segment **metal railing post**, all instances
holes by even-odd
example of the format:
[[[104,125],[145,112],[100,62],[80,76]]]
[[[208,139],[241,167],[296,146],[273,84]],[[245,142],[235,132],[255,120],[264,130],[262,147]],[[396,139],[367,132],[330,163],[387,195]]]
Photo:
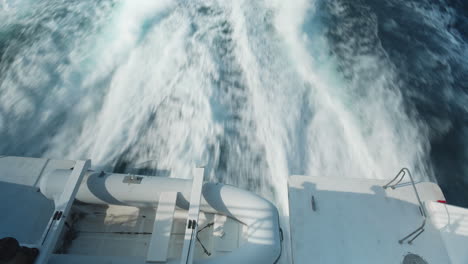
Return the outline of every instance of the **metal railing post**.
[[[413,178],[410,171],[406,168],[402,168],[400,171],[390,182],[383,186],[384,189],[390,188],[395,189],[397,185],[401,182],[406,175],[408,175],[411,181],[412,186],[419,204],[420,212],[421,213],[423,217],[423,221],[421,225],[415,230],[409,234],[398,241],[401,245],[405,240],[411,238],[408,242],[408,244],[412,244],[412,243],[418,236],[424,232],[424,229],[426,222],[427,215],[424,207],[422,203]]]

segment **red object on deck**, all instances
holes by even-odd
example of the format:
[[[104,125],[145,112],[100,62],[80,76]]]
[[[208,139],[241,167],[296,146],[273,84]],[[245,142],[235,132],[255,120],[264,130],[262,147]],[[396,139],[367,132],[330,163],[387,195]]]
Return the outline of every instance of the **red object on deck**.
[[[437,202],[446,204],[447,202],[444,200],[437,200]]]

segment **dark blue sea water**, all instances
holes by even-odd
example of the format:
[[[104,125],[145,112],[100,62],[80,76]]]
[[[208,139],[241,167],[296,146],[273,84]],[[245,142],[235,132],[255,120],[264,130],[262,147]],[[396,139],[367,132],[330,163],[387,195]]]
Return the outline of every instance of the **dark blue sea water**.
[[[378,54],[394,68],[397,78],[395,83],[402,95],[403,105],[409,118],[423,130],[426,138],[427,161],[449,202],[468,207],[468,162],[467,139],[468,125],[468,5],[465,1],[334,1],[330,2],[324,1],[323,7],[326,24],[329,25],[331,44],[336,55],[341,58],[340,67],[345,69],[354,63],[356,53],[363,49],[372,54]],[[341,46],[353,38],[361,39],[351,45],[353,50]],[[349,79],[361,78],[367,74],[348,73]],[[345,7],[337,12],[333,12],[336,2]],[[372,73],[367,78],[374,78]]]
[[[316,176],[390,179],[402,167],[409,167],[417,178],[436,181],[441,185],[449,203],[468,207],[468,5],[466,1],[401,0],[232,1],[74,0],[0,0],[0,154],[78,159],[91,158],[95,167],[126,171],[134,167],[169,172],[175,176],[185,175],[194,164],[209,164],[211,178],[282,197],[277,187],[285,184],[289,174],[307,174]]]

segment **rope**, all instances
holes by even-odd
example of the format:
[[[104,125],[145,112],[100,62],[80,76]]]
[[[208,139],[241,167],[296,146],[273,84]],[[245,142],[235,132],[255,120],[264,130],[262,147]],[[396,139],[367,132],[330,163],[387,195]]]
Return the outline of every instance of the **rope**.
[[[204,252],[207,256],[211,256],[211,254],[206,248],[201,241],[198,236],[198,233],[209,227],[213,226],[214,224],[214,222],[213,222],[211,223],[210,223],[205,226],[204,227],[197,231],[196,238],[197,240],[200,244],[204,251]]]

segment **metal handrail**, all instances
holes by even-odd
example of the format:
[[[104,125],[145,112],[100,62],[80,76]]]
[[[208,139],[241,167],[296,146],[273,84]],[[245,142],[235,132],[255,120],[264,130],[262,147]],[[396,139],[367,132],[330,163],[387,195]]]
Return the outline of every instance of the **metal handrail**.
[[[410,171],[406,168],[402,168],[400,171],[390,182],[383,186],[384,189],[390,188],[395,189],[397,185],[401,182],[406,175],[408,175],[410,179],[417,199],[419,203],[419,206],[420,212],[424,219],[423,220],[422,224],[414,231],[409,234],[398,241],[401,245],[405,240],[411,238],[408,242],[408,244],[412,244],[412,243],[418,236],[424,232],[424,229],[426,222],[427,215],[423,205],[420,198],[419,194],[416,188],[415,183]]]

